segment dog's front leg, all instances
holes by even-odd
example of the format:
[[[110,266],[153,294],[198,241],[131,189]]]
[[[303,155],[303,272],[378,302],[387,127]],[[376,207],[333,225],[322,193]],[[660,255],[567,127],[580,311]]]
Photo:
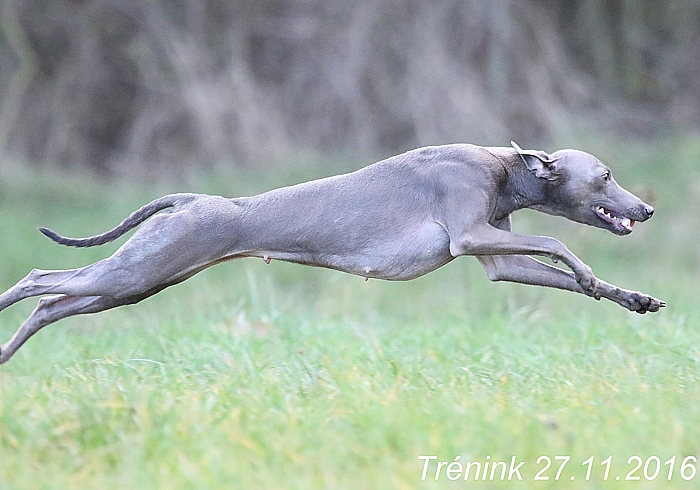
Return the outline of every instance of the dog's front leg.
[[[549,265],[531,257],[522,255],[504,255],[500,256],[476,256],[484,268],[489,279],[493,281],[505,281],[556,288],[580,293],[587,294],[576,280],[573,274]],[[639,313],[654,312],[665,306],[665,302],[645,294],[619,288],[597,278],[597,291],[595,295],[596,299],[603,298],[613,301],[628,309]]]
[[[605,282],[599,280],[599,284],[598,293],[600,296],[615,302],[631,311],[643,314],[647,312],[656,312],[662,307],[666,306],[665,302],[644,293],[623,289]]]
[[[594,275],[591,268],[572,253],[562,242],[550,237],[521,235],[485,224],[470,228],[460,236],[458,240],[454,240],[450,237],[450,251],[453,256],[468,255],[536,255],[549,257],[556,261],[560,260],[573,271],[575,280],[586,294],[593,296],[597,295],[597,279]]]

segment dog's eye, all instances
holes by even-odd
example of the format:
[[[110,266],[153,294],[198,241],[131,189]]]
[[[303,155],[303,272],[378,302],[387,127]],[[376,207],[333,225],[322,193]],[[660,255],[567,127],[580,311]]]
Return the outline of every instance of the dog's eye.
[[[603,178],[606,182],[611,180],[611,175],[610,171],[606,171],[603,175]]]

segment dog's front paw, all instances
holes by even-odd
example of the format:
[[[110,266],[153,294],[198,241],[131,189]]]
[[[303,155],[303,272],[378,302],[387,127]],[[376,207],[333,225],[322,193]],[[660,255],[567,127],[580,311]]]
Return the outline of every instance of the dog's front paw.
[[[598,280],[593,273],[592,269],[584,263],[574,271],[576,280],[586,294],[598,298],[597,294],[598,286]]]
[[[657,312],[661,308],[666,306],[665,302],[648,295],[638,292],[630,292],[627,299],[627,308],[631,311],[641,314],[645,314],[647,312]]]

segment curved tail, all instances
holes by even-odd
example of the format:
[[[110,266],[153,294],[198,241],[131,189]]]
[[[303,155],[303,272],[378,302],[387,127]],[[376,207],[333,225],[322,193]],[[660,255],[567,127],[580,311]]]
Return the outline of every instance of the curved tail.
[[[186,197],[191,197],[191,195],[175,194],[171,194],[157,199],[145,205],[134,212],[123,221],[116,227],[104,233],[92,237],[75,239],[61,236],[51,230],[44,228],[38,228],[42,233],[58,244],[75,247],[89,247],[102,245],[112,241],[118,238],[130,230],[139,225],[153,215],[162,210],[166,209],[184,201]]]

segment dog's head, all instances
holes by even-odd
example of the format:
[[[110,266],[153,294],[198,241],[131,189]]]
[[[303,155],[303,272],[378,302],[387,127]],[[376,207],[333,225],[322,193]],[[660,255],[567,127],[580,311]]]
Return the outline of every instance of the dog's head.
[[[630,234],[636,221],[645,221],[652,216],[655,209],[618,185],[614,179],[609,168],[594,156],[578,150],[560,150],[550,155],[542,151],[522,150],[513,141],[512,144],[529,170],[542,180],[545,200],[532,208],[551,214],[565,217],[574,221],[609,230],[618,235]]]

